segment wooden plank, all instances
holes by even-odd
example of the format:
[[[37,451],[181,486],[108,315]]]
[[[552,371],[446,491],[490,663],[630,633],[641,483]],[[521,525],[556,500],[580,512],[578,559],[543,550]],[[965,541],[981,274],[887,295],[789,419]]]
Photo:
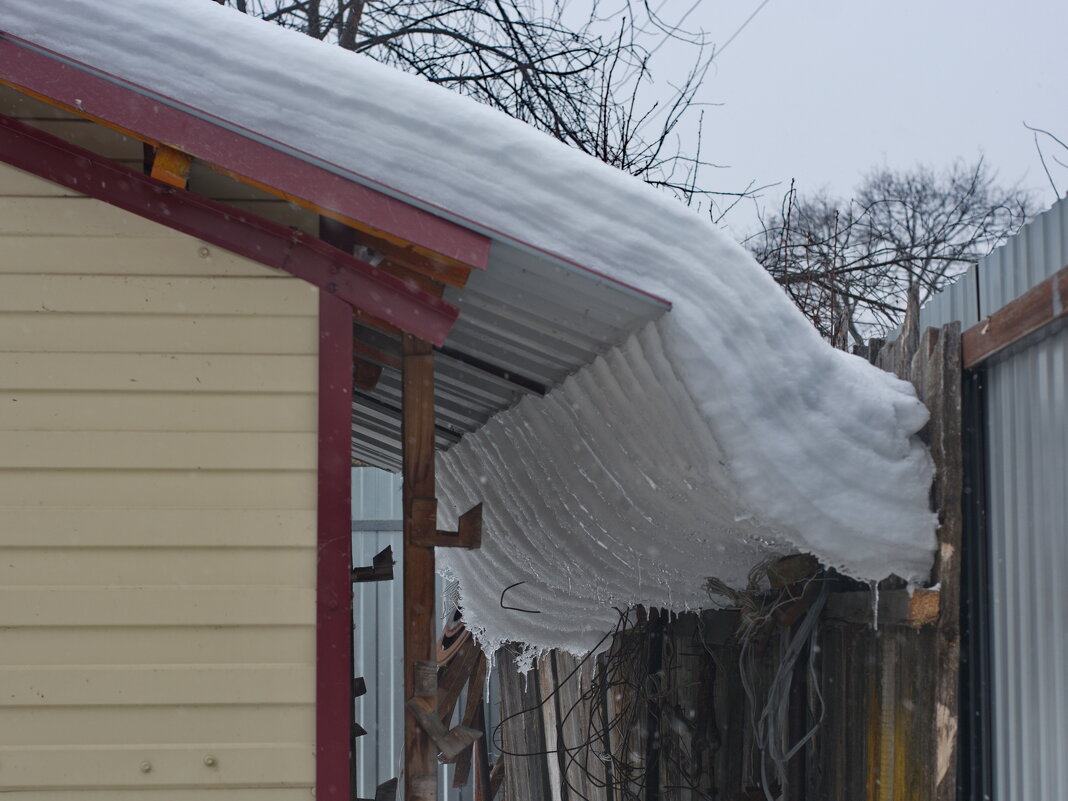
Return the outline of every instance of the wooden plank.
[[[6,628],[0,631],[0,665],[66,665],[75,657],[84,665],[99,661],[125,665],[154,664],[278,663],[314,653],[314,628],[309,620],[303,625],[265,625],[250,626],[189,625],[179,629],[136,626],[113,628],[66,627]],[[61,729],[55,735],[63,737]]]
[[[302,549],[240,548],[69,548],[65,549],[0,547],[0,583],[9,587],[43,585],[76,586],[90,580],[102,586],[193,586],[202,585],[251,586],[287,585],[305,579],[312,586],[316,556],[314,546]]]
[[[101,237],[133,237],[176,238],[188,236],[162,225],[98,200],[86,197],[70,198],[0,198],[0,236]]]
[[[961,553],[963,534],[963,502],[964,464],[962,430],[963,357],[959,322],[942,328],[937,349],[931,359],[929,386],[937,386],[940,390],[937,403],[930,399],[940,423],[931,433],[932,450],[938,469],[935,491],[935,503],[939,513],[939,550],[935,576],[945,600],[939,607],[936,646],[937,671],[934,690],[934,798],[938,801],[954,801],[956,797],[957,735],[959,700],[961,571]],[[1068,306],[1068,267],[1059,273],[1061,303]]]
[[[9,469],[94,469],[239,470],[248,471],[271,470],[314,470],[316,466],[316,436],[310,433],[212,432],[106,432],[0,431],[0,470]]]
[[[3,707],[180,705],[237,704],[314,704],[314,664],[214,665],[157,665],[105,665],[23,666],[0,669],[0,703]]]
[[[556,651],[554,656],[560,725],[558,749],[563,755],[563,783],[570,799],[587,799],[591,801],[603,801],[607,798],[604,763],[597,755],[597,713],[593,706],[599,699],[592,698],[591,689],[596,661],[592,656],[580,660],[566,652]]]
[[[269,704],[246,705],[177,705],[80,707],[76,706],[7,707],[3,711],[5,725],[0,728],[0,746],[70,746],[73,742],[85,746],[149,743],[162,745],[205,742],[288,744],[314,741],[314,708],[312,704]]]
[[[503,801],[550,801],[552,796],[545,754],[546,749],[543,727],[541,722],[539,680],[535,668],[526,676],[520,675],[516,667],[514,656],[508,647],[501,647],[495,657],[499,679],[502,719],[500,733],[503,754],[498,758],[504,763]]]
[[[474,673],[480,659],[483,658],[481,650],[470,637],[465,637],[459,648],[447,665],[439,669],[437,687],[437,710],[442,721],[447,724],[451,721],[453,712],[462,691],[475,677]],[[462,724],[466,726],[471,726],[470,722]],[[469,691],[468,699],[473,697]]]
[[[565,801],[561,763],[559,728],[559,716],[557,706],[555,669],[552,651],[539,657],[536,677],[538,684],[541,719],[538,724],[542,727],[546,753],[544,759],[548,773],[550,797],[553,801]]]
[[[661,797],[674,798],[680,801],[695,801],[715,795],[713,753],[718,744],[714,690],[717,666],[704,646],[697,616],[691,613],[676,616],[668,621],[664,632],[662,670],[665,696],[660,704],[660,780]]]
[[[1050,277],[962,333],[962,363],[964,368],[973,369],[994,355],[1068,315],[1068,265]]]
[[[27,236],[4,236],[3,241],[3,256],[0,260],[0,273],[68,275],[73,274],[98,275],[149,275],[199,277],[250,277],[294,280],[290,274],[252,261],[190,236],[168,236],[109,238],[88,235],[55,237]]]
[[[403,559],[404,583],[404,699],[412,699],[415,694],[415,666],[417,662],[435,662],[436,639],[434,634],[435,594],[434,549],[414,545],[413,541],[421,531],[435,529],[433,501],[435,497],[434,454],[434,381],[433,358],[430,344],[406,334],[404,338],[402,417],[404,550]],[[437,794],[437,768],[435,750],[429,737],[409,709],[405,710],[404,736],[405,798],[409,801],[435,801]],[[421,698],[429,714],[437,716],[436,697]]]
[[[427,275],[449,285],[460,287],[464,286],[473,266],[408,242],[401,238],[375,228],[354,217],[350,217],[319,204],[282,191],[249,177],[224,170],[219,170],[224,174],[300,208],[342,223],[358,231],[361,244],[383,253],[396,264]],[[484,269],[486,256],[478,257],[478,269]]]
[[[29,470],[0,471],[0,506],[23,506],[97,507],[103,505],[127,508],[153,509],[158,507],[202,509],[247,508],[291,510],[309,508],[316,484],[316,471],[266,471],[252,472],[168,470],[138,471],[123,470],[101,471],[77,470],[51,471]]]
[[[272,393],[305,393],[314,390],[317,358],[309,355],[270,355],[132,354],[0,353],[0,390],[89,390],[150,392],[169,391]]]
[[[303,744],[271,745],[267,746],[207,743],[190,745],[123,745],[111,747],[0,748],[0,762],[3,766],[5,790],[28,789],[45,790],[69,788],[87,789],[133,787],[143,788],[162,787],[220,788],[225,787],[265,787],[296,784],[311,786],[314,774],[314,753]],[[206,764],[206,756],[214,756],[213,765]]]
[[[7,351],[67,352],[244,354],[255,355],[282,354],[314,354],[318,323],[313,316],[227,316],[181,315],[43,313],[39,312],[5,313],[5,330],[0,343]]]
[[[30,275],[0,274],[0,312],[32,312],[107,313],[141,315],[214,315],[237,316],[248,315],[317,317],[318,290],[306,282],[295,278],[286,281],[237,277],[102,276],[92,275]]]
[[[913,591],[903,590],[885,590],[878,593],[878,626],[900,626],[917,627],[935,624],[938,618],[940,602],[940,592],[936,590],[917,589]],[[823,615],[826,619],[869,625],[876,623],[873,614],[873,600],[871,591],[835,592],[829,596]]]
[[[0,421],[0,430],[125,431],[314,432],[316,396],[313,392],[284,394],[157,392],[44,391],[29,389],[0,392],[0,407],[4,408]]]
[[[38,586],[30,588],[0,588],[0,626],[12,627],[133,626],[256,626],[313,625],[315,620],[314,589],[305,587],[78,587]]]

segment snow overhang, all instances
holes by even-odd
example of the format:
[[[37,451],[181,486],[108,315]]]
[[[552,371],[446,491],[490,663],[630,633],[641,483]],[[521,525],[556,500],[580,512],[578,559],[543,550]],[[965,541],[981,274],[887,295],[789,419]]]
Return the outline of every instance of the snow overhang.
[[[742,586],[753,562],[782,551],[808,551],[851,576],[873,580],[893,573],[919,583],[931,567],[936,519],[928,507],[932,462],[917,435],[927,417],[911,386],[825,344],[760,266],[706,218],[650,187],[487,107],[370,60],[213,4],[157,0],[10,0],[0,8],[0,28],[286,146],[362,177],[486,241],[487,271],[446,296],[462,308],[459,325],[440,353],[439,468],[444,505],[458,511],[484,500],[486,527],[482,550],[441,558],[460,581],[469,620],[488,644],[510,639],[583,651],[615,622],[612,607],[639,603],[677,610],[707,604],[706,577]],[[382,465],[396,459],[396,376],[388,371],[355,407],[357,439],[379,422],[386,439],[361,453]],[[500,590],[518,582],[512,603],[541,613],[501,615]]]

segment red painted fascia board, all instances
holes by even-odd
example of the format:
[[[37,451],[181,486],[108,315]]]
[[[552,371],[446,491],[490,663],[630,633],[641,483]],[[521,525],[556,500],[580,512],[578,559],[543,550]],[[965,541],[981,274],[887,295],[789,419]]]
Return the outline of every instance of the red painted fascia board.
[[[322,801],[350,801],[353,688],[351,537],[351,429],[353,344],[351,307],[336,297],[321,292],[319,314],[318,461],[316,636],[316,798]]]
[[[250,179],[469,266],[484,270],[489,256],[490,240],[485,236],[364,184],[372,180],[350,172],[350,179],[307,160],[314,157],[169,98],[165,99],[146,89],[0,31],[0,79],[107,122],[146,139],[166,144],[222,169]]]
[[[163,183],[0,114],[0,160],[38,176],[208,242],[265,265],[285,271],[312,284],[375,317],[436,344],[442,344],[459,313],[456,307],[325,243],[315,237]]]

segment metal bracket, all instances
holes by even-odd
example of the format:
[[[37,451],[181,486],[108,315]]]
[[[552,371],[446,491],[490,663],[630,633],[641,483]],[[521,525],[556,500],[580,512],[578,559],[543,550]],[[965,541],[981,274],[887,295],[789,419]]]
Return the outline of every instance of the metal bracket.
[[[393,778],[382,783],[377,786],[374,799],[358,799],[355,801],[395,801],[397,792],[398,782],[398,778]]]
[[[393,568],[395,564],[393,557],[391,546],[387,546],[373,558],[372,565],[368,567],[355,567],[352,571],[352,582],[357,583],[394,580]]]

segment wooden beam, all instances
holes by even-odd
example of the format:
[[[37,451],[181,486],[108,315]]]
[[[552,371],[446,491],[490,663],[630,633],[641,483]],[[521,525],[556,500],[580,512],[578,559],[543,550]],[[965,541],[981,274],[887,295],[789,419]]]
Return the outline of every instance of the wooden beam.
[[[350,459],[352,434],[351,411],[351,313],[347,303],[323,291],[319,295],[318,467],[317,524],[316,660],[316,797],[322,801],[347,801],[350,797],[351,738],[354,733],[353,704],[351,537],[351,478]]]
[[[422,723],[431,717],[438,722],[436,693],[417,697],[417,663],[436,662],[434,629],[435,577],[433,549],[415,544],[418,532],[436,529],[434,504],[426,502],[435,498],[434,449],[434,376],[432,348],[429,343],[406,334],[403,338],[402,374],[402,455],[404,538],[404,691],[406,704],[404,741],[405,801],[437,801],[437,763],[435,746]],[[408,705],[413,700],[419,708]]]
[[[886,590],[878,593],[878,621],[873,613],[873,593],[865,590],[833,593],[829,595],[823,615],[826,619],[868,625],[872,625],[877,622],[878,626],[906,626],[912,628],[935,625],[938,621],[940,606],[940,591],[918,588],[910,592],[906,590]]]
[[[149,93],[139,87],[5,33],[0,39],[0,81],[80,116],[100,122],[153,145],[170,144],[223,172],[291,201],[308,204],[312,198],[331,203],[329,210],[312,203],[307,206],[400,246],[452,265],[485,269],[491,240],[478,232],[374,188],[371,180],[350,170],[333,169],[264,141],[237,126],[221,125],[209,115]]]
[[[151,177],[177,188],[186,189],[192,162],[192,157],[175,149],[161,145],[156,150],[152,163],[151,172]]]
[[[962,358],[964,368],[973,369],[992,356],[1056,321],[1068,317],[1068,265],[1050,277],[967,330],[962,334]]]
[[[458,309],[316,238],[191,192],[168,186],[146,175],[11,118],[0,114],[0,160],[37,176],[276,269],[283,270],[395,327],[400,326],[438,344],[443,343],[458,314]]]

